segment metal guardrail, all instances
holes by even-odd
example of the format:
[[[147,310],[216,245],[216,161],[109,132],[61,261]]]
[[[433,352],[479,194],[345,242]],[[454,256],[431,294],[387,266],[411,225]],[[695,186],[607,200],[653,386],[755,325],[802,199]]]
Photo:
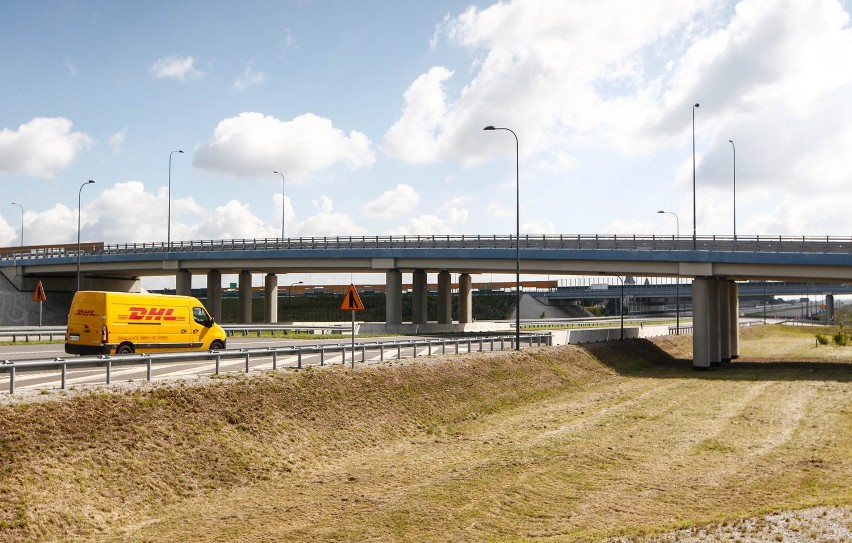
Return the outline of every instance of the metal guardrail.
[[[852,237],[826,236],[692,236],[581,235],[560,235],[521,236],[516,242],[515,236],[481,235],[407,236],[365,236],[213,240],[112,244],[88,243],[81,247],[81,255],[107,255],[188,252],[200,252],[341,249],[512,249],[518,244],[521,249],[582,249],[698,251],[789,253],[819,253],[852,254]],[[76,256],[76,246],[58,245],[53,250],[50,246],[41,246],[37,252],[7,248],[0,252],[0,260],[32,260]]]
[[[368,352],[377,352],[380,361],[385,361],[386,352],[396,353],[395,359],[406,358],[403,350],[410,349],[414,358],[418,356],[418,347],[426,347],[428,356],[435,354],[457,354],[461,352],[474,352],[474,345],[478,346],[478,351],[484,351],[487,344],[489,351],[514,349],[515,335],[499,335],[448,339],[425,339],[384,342],[368,342],[355,345],[354,352],[351,344],[344,343],[309,346],[293,346],[274,348],[226,350],[199,352],[78,357],[71,359],[30,360],[22,362],[0,361],[0,373],[9,373],[9,393],[14,395],[18,372],[57,369],[60,373],[61,389],[67,388],[68,368],[83,367],[103,367],[105,371],[105,384],[111,384],[113,365],[144,365],[146,369],[146,381],[151,382],[153,364],[157,362],[196,362],[210,360],[214,362],[214,374],[219,375],[221,361],[229,359],[243,359],[245,373],[251,372],[251,358],[272,358],[272,369],[277,371],[279,357],[296,357],[295,369],[302,369],[304,355],[320,354],[320,366],[324,366],[327,353],[341,353],[342,364],[346,364],[346,353],[351,352],[351,362],[354,367],[356,351],[361,353],[361,363],[366,361]],[[522,334],[520,345],[535,346],[552,344],[551,334],[547,333]],[[455,353],[447,353],[447,346],[453,347]],[[466,351],[459,351],[465,345]]]
[[[262,333],[280,331],[314,333],[319,330],[324,334],[339,334],[351,330],[351,324],[347,323],[339,324],[297,325],[261,324],[251,325],[227,324],[221,326],[229,337],[240,335],[242,336],[255,335],[260,336]],[[67,326],[43,326],[39,327],[31,326],[0,327],[0,341],[22,342],[27,343],[33,341],[51,341],[64,339]]]

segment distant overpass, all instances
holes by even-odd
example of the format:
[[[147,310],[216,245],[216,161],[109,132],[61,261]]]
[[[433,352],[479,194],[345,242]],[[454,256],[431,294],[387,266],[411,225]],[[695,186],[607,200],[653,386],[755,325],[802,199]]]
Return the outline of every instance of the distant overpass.
[[[663,276],[692,278],[695,327],[695,365],[702,368],[737,355],[735,327],[731,325],[739,280],[852,282],[852,237],[720,236],[681,237],[661,236],[546,235],[521,237],[503,236],[381,236],[191,241],[170,243],[86,244],[78,256],[75,246],[22,250],[11,248],[0,251],[0,269],[14,288],[23,293],[31,293],[40,279],[49,293],[74,292],[79,263],[82,289],[138,290],[140,277],[174,275],[177,293],[189,293],[193,275],[207,275],[208,304],[215,316],[220,313],[222,273],[239,275],[240,315],[243,322],[251,321],[251,274],[265,273],[265,321],[274,322],[277,311],[278,273],[384,273],[386,277],[386,323],[391,329],[401,326],[402,273],[412,273],[415,324],[425,324],[426,273],[438,273],[439,325],[451,326],[451,273],[459,274],[459,324],[471,324],[471,274],[491,273],[513,274],[516,262],[515,247],[519,247],[521,273],[529,275],[574,275]]]

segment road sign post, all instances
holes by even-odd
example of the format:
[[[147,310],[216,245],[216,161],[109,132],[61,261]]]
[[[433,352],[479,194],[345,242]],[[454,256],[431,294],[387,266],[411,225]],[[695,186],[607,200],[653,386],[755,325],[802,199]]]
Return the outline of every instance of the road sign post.
[[[364,311],[364,306],[353,284],[350,284],[345,294],[340,307],[341,310],[348,310],[352,312],[352,327],[351,332],[352,336],[351,368],[354,369],[355,359],[355,311]],[[343,362],[345,363],[345,358]]]
[[[44,289],[41,281],[38,281],[37,285],[32,297],[33,301],[37,301],[39,304],[39,321],[38,326],[41,327],[42,325],[42,314],[43,302],[46,301],[46,297]]]

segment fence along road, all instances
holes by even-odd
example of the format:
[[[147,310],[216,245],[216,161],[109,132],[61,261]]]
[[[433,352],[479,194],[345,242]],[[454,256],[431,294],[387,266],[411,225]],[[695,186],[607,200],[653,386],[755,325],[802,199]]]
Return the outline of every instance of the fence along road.
[[[115,380],[129,381],[189,377],[234,372],[289,369],[349,363],[353,368],[356,361],[365,364],[405,358],[438,355],[514,349],[514,335],[445,339],[420,339],[357,343],[353,351],[351,343],[342,343],[308,346],[293,346],[258,349],[227,350],[193,353],[138,354],[0,363],[0,389],[5,389],[10,395],[21,389],[66,388],[79,385],[104,384],[110,385]],[[521,346],[549,345],[552,339],[548,332],[521,335]]]

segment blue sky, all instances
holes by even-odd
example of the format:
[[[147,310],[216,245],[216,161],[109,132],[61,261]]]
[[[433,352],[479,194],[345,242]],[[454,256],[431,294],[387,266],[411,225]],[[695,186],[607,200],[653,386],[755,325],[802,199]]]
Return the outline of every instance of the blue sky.
[[[681,234],[692,234],[692,115],[695,108],[697,234],[733,234],[733,139],[736,145],[737,235],[851,235],[852,91],[850,7],[842,0],[644,1],[364,1],[126,2],[5,0],[0,13],[0,177],[8,202],[0,207],[0,246],[19,245],[22,203],[25,244],[74,243],[80,184],[95,178],[82,192],[82,239],[114,243],[166,241],[169,163],[171,154],[171,240],[280,237],[283,208],[287,236],[514,233],[515,147],[510,133],[481,131],[489,124],[513,128],[520,140],[521,230],[531,234],[673,234],[673,216],[656,214],[661,208],[678,214]]]

